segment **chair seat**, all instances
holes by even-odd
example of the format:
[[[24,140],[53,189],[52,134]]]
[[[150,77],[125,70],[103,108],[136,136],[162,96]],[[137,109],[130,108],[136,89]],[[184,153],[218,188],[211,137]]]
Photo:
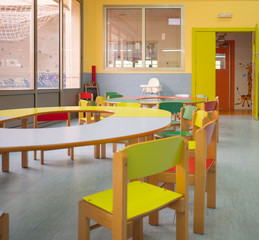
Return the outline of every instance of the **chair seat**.
[[[194,174],[195,172],[195,158],[189,158],[189,172],[190,174]],[[214,161],[213,159],[207,159],[206,162],[206,170],[207,172],[209,168],[210,168]],[[176,171],[176,168],[174,167],[172,168],[167,170],[167,171],[174,172]]]
[[[185,131],[166,131],[162,132],[155,134],[156,137],[161,138],[169,137],[178,136],[192,136],[192,133]]]
[[[171,125],[178,124],[180,124],[180,120],[172,120],[171,123]]]
[[[183,195],[178,193],[155,186],[147,183],[138,181],[128,183],[127,187],[128,191],[127,206],[127,219],[129,220],[135,217],[159,208],[164,205],[174,201],[182,197]],[[112,213],[113,209],[113,189],[110,189],[91,195],[82,198],[86,201],[108,212]]]

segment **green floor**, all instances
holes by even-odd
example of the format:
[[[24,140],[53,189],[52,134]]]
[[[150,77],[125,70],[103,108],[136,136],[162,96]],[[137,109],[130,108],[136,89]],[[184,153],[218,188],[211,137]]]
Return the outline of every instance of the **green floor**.
[[[34,161],[32,152],[29,153],[29,169],[20,168],[20,153],[10,153],[10,173],[0,172],[0,209],[10,213],[10,240],[77,240],[77,204],[81,197],[111,187],[112,183],[112,146],[108,143],[107,150],[107,159],[93,159],[93,147],[83,147],[75,149],[75,161],[71,162],[65,150],[45,151],[45,166],[40,165],[40,160]],[[220,141],[218,145],[217,182],[217,209],[206,209],[205,235],[192,234],[193,186],[190,187],[189,215],[190,239],[198,240],[202,239],[237,240],[249,239],[254,240],[259,239],[259,123],[248,116],[220,116]],[[173,210],[163,210],[160,219],[160,226],[156,227],[148,225],[146,218],[144,221],[144,239],[155,239],[164,240],[175,239],[175,223]],[[92,239],[99,240],[111,239],[111,231],[100,228],[91,232]],[[78,124],[75,120],[72,124]]]

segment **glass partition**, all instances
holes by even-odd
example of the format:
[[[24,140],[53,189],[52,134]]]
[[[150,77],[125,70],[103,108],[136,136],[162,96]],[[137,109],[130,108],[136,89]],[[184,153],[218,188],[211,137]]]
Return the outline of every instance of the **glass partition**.
[[[11,0],[7,1],[0,1],[0,75],[0,90],[15,90],[32,89],[34,88],[33,65],[34,58],[33,43],[34,36],[31,31],[33,27],[33,0],[24,1],[16,0]]]

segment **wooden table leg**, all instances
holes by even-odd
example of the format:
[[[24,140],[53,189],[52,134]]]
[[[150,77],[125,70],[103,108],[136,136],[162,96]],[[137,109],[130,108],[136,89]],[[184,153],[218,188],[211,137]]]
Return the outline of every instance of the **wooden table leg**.
[[[21,164],[22,168],[27,168],[28,166],[28,152],[26,151],[22,151],[22,162]],[[28,128],[28,120],[29,119],[25,118],[21,120],[21,127],[24,128]]]
[[[2,153],[2,171],[4,172],[8,172],[9,170],[9,152],[5,152],[7,153]],[[5,123],[0,123],[0,128],[5,128]]]
[[[96,158],[100,158],[100,144],[96,145],[94,147],[94,157]],[[100,113],[94,113],[94,122],[96,122],[100,121]]]

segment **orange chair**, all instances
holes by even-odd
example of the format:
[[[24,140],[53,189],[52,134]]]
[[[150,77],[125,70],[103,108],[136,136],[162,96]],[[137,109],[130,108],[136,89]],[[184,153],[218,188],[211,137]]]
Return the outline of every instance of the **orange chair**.
[[[189,160],[189,184],[194,185],[194,222],[193,229],[194,233],[204,234],[205,210],[205,192],[207,186],[207,208],[216,208],[216,153],[217,149],[216,134],[216,120],[210,121],[207,119],[205,124],[202,125],[200,129],[198,129],[194,135],[194,141],[189,142],[190,149],[195,149],[189,152],[190,157]],[[167,189],[174,189],[173,185],[176,180],[175,171],[175,167],[168,170],[159,174],[158,173],[157,182],[163,182]],[[150,219],[150,223],[156,225],[158,224],[158,216],[153,216]]]
[[[82,92],[84,93],[79,93],[78,96],[79,100],[78,100],[79,102],[82,98],[82,100],[93,101],[93,94],[88,92]]]
[[[7,213],[3,213],[5,212],[0,211],[0,240],[9,240],[9,214]]]

